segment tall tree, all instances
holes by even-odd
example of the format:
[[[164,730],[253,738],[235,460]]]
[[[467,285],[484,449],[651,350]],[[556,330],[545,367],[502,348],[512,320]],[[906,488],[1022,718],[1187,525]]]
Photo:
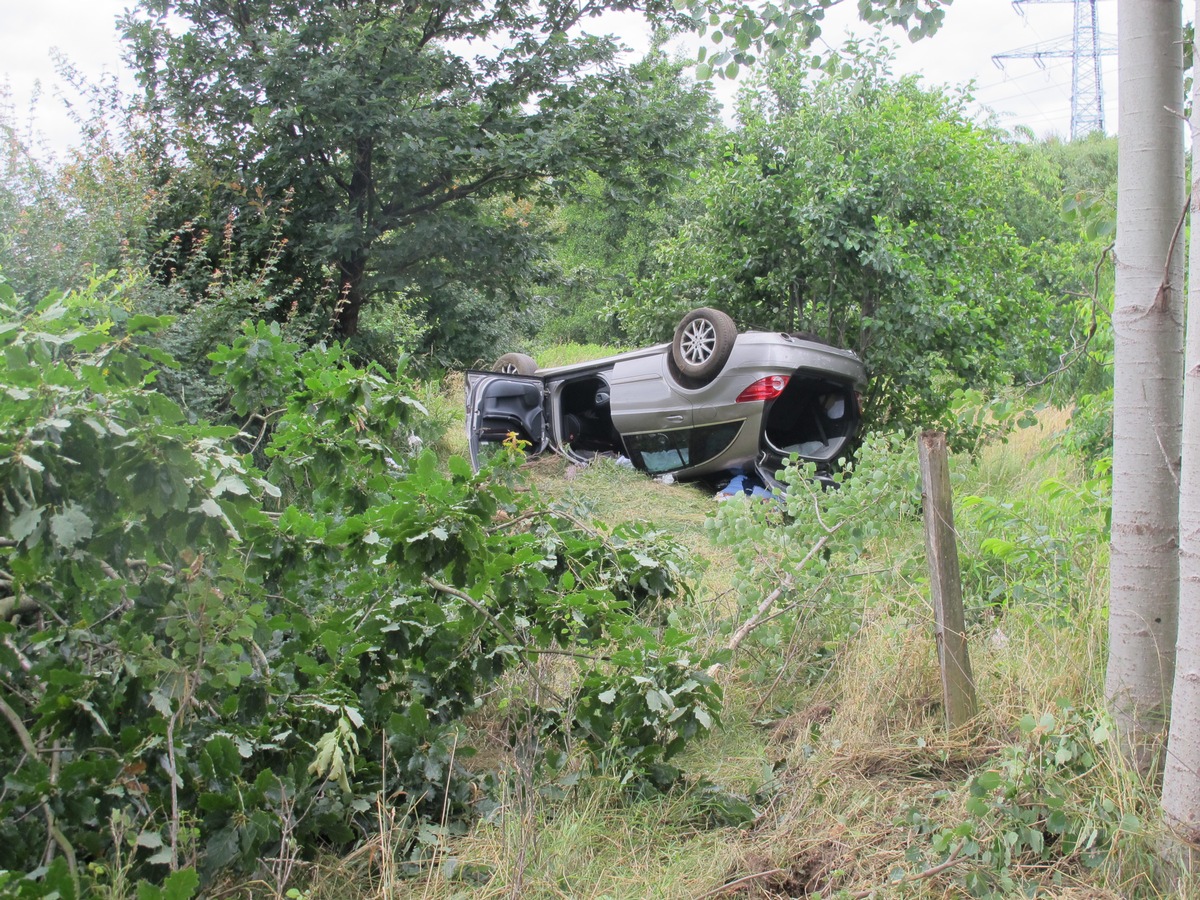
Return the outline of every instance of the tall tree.
[[[630,70],[645,77],[689,126],[677,145],[675,170],[666,170],[656,161],[649,166],[637,158],[629,160],[615,178],[593,175],[573,186],[550,220],[557,237],[550,254],[556,272],[540,290],[536,309],[546,318],[539,329],[539,340],[576,340],[610,344],[622,338],[613,303],[628,296],[635,281],[649,277],[659,266],[654,247],[701,211],[692,175],[722,139],[716,104],[708,84],[679,85],[686,64],[654,52]]]
[[[677,134],[689,124],[647,101],[637,80],[617,63],[621,47],[613,37],[587,34],[580,25],[603,10],[641,10],[662,21],[680,18],[664,0],[468,2],[449,0],[428,3],[304,0],[142,0],[141,11],[124,20],[132,54],[151,104],[179,127],[181,151],[207,176],[209,230],[220,234],[230,209],[241,210],[233,225],[238,241],[264,258],[278,223],[253,224],[254,205],[293,193],[277,275],[283,284],[303,279],[314,292],[332,276],[337,288],[337,326],[343,336],[356,333],[363,305],[374,295],[418,284],[424,289],[457,280],[497,295],[508,293],[514,271],[531,255],[528,233],[495,200],[535,195],[556,180],[607,167],[628,155],[670,161]]]
[[[719,305],[746,326],[811,332],[830,342],[856,349],[866,361],[872,377],[867,403],[875,425],[919,428],[940,420],[949,406],[947,381],[982,387],[1008,379],[1028,346],[1051,347],[1056,337],[1047,333],[1046,298],[1034,288],[1025,251],[1002,211],[1023,174],[1012,146],[970,120],[964,97],[925,87],[916,78],[893,78],[887,49],[854,45],[828,72],[811,72],[806,60],[784,59],[767,66],[758,89],[744,92],[738,111],[742,124],[696,178],[705,209],[659,248],[661,265],[622,308],[624,325],[643,338],[664,337],[688,306]]]
[[[30,126],[22,127],[0,91],[0,268],[7,283],[31,306],[50,292],[82,288],[92,278],[114,269],[140,270],[145,261],[140,256],[142,238],[158,204],[155,164],[136,149],[142,134],[136,106],[129,105],[112,76],[90,84],[73,66],[58,58],[57,74],[73,87],[69,109],[82,134],[82,143],[60,156],[48,155]]]
[[[1179,591],[1178,530],[1181,415],[1180,389],[1183,375],[1182,314],[1182,215],[1185,195],[1183,133],[1179,113],[1183,99],[1181,3],[1177,0],[1122,0],[1118,6],[1119,122],[1116,297],[1113,318],[1115,351],[1112,540],[1109,655],[1106,680],[1107,699],[1132,748],[1144,748],[1147,739],[1163,730],[1170,703]]]
[[[1186,840],[1200,849],[1200,222],[1196,215],[1200,198],[1200,169],[1196,166],[1195,149],[1200,138],[1200,82],[1193,81],[1191,128],[1193,154],[1191,204],[1190,276],[1187,309],[1182,455],[1180,479],[1180,530],[1178,625],[1170,728],[1163,784],[1163,805],[1166,818],[1181,829]],[[1200,4],[1198,0],[1196,21],[1200,21]]]

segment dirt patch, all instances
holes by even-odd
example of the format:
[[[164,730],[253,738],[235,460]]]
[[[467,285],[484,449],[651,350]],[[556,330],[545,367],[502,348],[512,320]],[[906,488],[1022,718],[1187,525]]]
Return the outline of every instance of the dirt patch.
[[[842,747],[832,755],[835,768],[847,769],[863,779],[894,778],[959,781],[991,760],[1001,750],[999,745],[954,744],[949,742],[943,745],[928,745],[921,747]]]
[[[847,847],[834,841],[827,841],[799,855],[785,866],[774,865],[767,857],[752,855],[745,859],[740,872],[730,872],[725,888],[704,896],[758,898],[762,900],[772,900],[810,896],[837,889],[830,881],[836,871],[844,867]]]

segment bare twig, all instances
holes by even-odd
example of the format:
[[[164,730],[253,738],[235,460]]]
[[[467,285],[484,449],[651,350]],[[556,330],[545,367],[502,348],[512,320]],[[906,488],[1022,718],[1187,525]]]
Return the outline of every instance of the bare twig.
[[[1163,276],[1153,302],[1147,312],[1167,310],[1168,304],[1168,296],[1172,288],[1170,278],[1171,260],[1174,255],[1180,236],[1187,219],[1191,204],[1192,193],[1189,191],[1166,253]]]
[[[261,444],[265,437],[270,426],[270,419],[275,416],[281,414],[285,410],[279,409],[268,412],[266,416],[258,414],[251,415],[241,429],[238,436],[249,440],[253,435],[246,432],[246,427],[255,420],[259,420],[262,424],[258,434],[247,452],[253,454]]]
[[[273,881],[272,888],[277,900],[282,900],[285,896],[284,892],[291,878],[292,872],[298,859],[298,847],[294,836],[297,820],[295,813],[295,796],[289,793],[285,784],[276,776],[279,800],[272,805],[278,817],[280,833],[278,857],[262,859],[264,863],[269,863]]]
[[[740,626],[731,639],[726,649],[732,652],[736,650],[755,627],[763,616],[783,593],[791,588],[793,584],[793,576],[790,574],[785,576],[781,583],[762,600],[754,613]],[[722,667],[722,663],[715,663],[707,669],[710,677],[716,674]],[[824,543],[826,539],[822,538],[819,545]]]
[[[776,868],[747,875],[726,883],[717,888],[700,895],[695,900],[706,900],[706,898],[715,897],[725,893],[734,888],[750,882],[780,874],[784,874],[787,870],[780,868]]]
[[[838,523],[816,542],[806,555],[784,579],[778,587],[767,595],[759,605],[755,612],[735,633],[726,648],[731,652],[735,652],[745,639],[761,622],[763,618],[779,597],[793,586],[795,573],[800,571],[825,545],[833,534],[840,528],[842,523]],[[722,667],[722,663],[714,663],[706,672],[712,678]]]
[[[887,886],[887,893],[902,885],[931,877],[953,867],[961,861],[961,851],[956,851],[946,860],[941,863],[911,875],[906,876]],[[862,900],[874,896],[886,896],[884,888],[870,888],[849,895],[852,900]]]
[[[1098,304],[1100,272],[1105,261],[1116,245],[1111,242],[1103,251],[1093,270],[1093,288],[1090,296],[1091,302],[1091,314],[1089,328],[1082,344],[1078,344],[1068,351],[1060,356],[1060,365],[1041,379],[1026,383],[1027,387],[1039,387],[1045,385],[1052,379],[1066,371],[1081,357],[1086,354],[1097,330],[1098,324],[1098,315],[1097,310]]]
[[[496,524],[484,530],[488,534],[494,534],[505,529],[511,528],[523,522],[531,519],[543,514],[542,510],[535,510],[531,511],[527,511],[519,515],[509,518],[501,520],[497,518]]]
[[[158,569],[168,575],[174,575],[178,574],[178,569],[168,563],[150,564],[146,559],[126,558],[124,562],[127,567],[132,568]]]
[[[10,635],[5,635],[2,640],[4,646],[8,648],[18,660],[18,664],[23,671],[27,673],[31,671],[33,667],[32,663],[22,650],[13,642]],[[5,682],[2,684],[15,694],[19,692],[9,683]],[[0,615],[0,619],[5,618]]]
[[[561,656],[578,659],[583,659],[592,662],[608,661],[611,657],[604,655],[596,655],[579,652],[548,648],[543,648],[527,647],[525,652],[535,655]]]
[[[171,818],[169,824],[169,834],[171,857],[171,872],[177,871],[179,867],[179,840],[181,815],[179,806],[178,789],[178,769],[175,746],[175,732],[178,725],[183,721],[185,714],[193,699],[194,685],[190,676],[185,674],[184,689],[177,708],[167,721],[166,727],[168,770],[170,785]],[[204,659],[203,645],[199,655],[201,663]]]
[[[67,861],[77,896],[81,896],[76,857],[73,846],[58,827],[47,799],[43,798],[40,803],[49,836],[60,849]],[[30,757],[36,760],[39,755],[38,749],[20,717],[1,695],[0,697],[0,712],[9,723],[25,751]]]
[[[765,705],[784,676],[790,669],[792,661],[798,651],[798,640],[800,636],[798,632],[794,632],[791,636],[786,654],[777,674],[768,688],[763,694],[754,708],[750,719],[754,719]],[[777,617],[800,607],[806,601],[800,601],[784,607],[760,622],[761,625]]]
[[[759,627],[813,602],[813,598],[810,596],[789,604],[775,611],[769,615],[763,618],[757,623]],[[825,579],[813,590],[818,590],[824,587],[829,579]]]

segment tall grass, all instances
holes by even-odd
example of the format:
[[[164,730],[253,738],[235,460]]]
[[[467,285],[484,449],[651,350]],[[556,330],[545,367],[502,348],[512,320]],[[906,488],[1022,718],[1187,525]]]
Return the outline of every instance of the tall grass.
[[[541,346],[534,351],[534,357],[540,367],[551,367],[568,365],[600,359],[621,352],[618,348],[594,344],[583,344],[571,342]]]

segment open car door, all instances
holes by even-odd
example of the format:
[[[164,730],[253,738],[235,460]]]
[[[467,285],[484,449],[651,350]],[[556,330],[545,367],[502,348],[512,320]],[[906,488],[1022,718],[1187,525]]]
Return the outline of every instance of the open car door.
[[[764,419],[761,452],[755,466],[768,487],[780,488],[775,476],[793,454],[803,463],[815,463],[817,480],[826,485],[833,485],[832,474],[840,457],[848,456],[857,438],[861,422],[860,383],[830,377],[827,373],[800,368],[795,371],[781,395],[769,403]]]
[[[466,402],[467,428],[472,466],[477,470],[481,462],[480,454],[482,445],[502,443],[512,435],[528,444],[527,453],[534,456],[544,450],[548,442],[545,403],[546,394],[543,378],[493,372],[469,371],[467,375]]]

